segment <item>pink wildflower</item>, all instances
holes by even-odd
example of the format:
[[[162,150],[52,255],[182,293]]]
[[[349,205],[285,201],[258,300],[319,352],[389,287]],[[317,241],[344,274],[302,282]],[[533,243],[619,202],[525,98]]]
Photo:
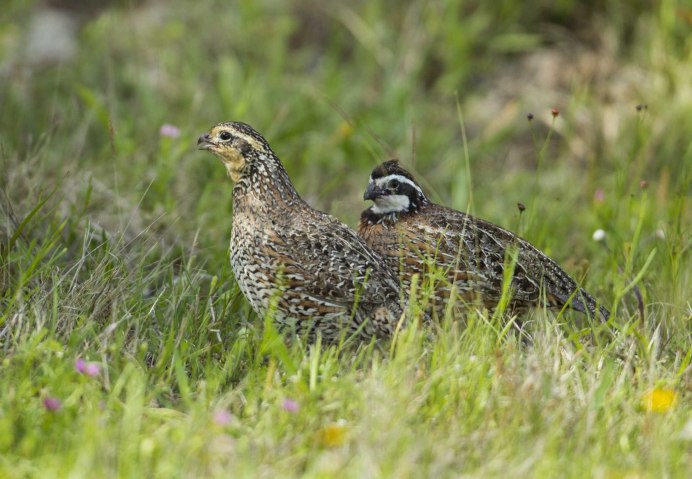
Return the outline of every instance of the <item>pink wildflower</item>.
[[[43,400],[43,405],[46,410],[51,411],[56,411],[60,409],[62,405],[60,400],[57,398],[49,396],[46,396]]]
[[[282,404],[282,407],[285,411],[290,413],[294,413],[298,412],[300,408],[299,404],[295,401],[287,398],[286,400],[285,398]]]
[[[213,419],[214,423],[220,426],[225,426],[231,423],[232,415],[228,410],[222,409],[218,410],[214,413]]]
[[[75,368],[79,373],[84,374],[90,377],[94,377],[100,375],[100,366],[96,363],[88,363],[81,358],[77,358],[75,362]]]
[[[181,132],[179,128],[173,125],[169,124],[163,124],[160,128],[159,132],[162,137],[175,138],[179,137]]]
[[[603,189],[599,188],[595,190],[594,195],[594,202],[598,203],[602,203],[605,199],[605,193]]]

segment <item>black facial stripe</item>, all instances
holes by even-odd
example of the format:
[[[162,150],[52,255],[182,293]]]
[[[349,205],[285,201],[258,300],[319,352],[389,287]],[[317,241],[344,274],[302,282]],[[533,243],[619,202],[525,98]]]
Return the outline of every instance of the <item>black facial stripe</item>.
[[[232,131],[245,135],[255,140],[264,146],[267,151],[271,151],[271,149],[265,138],[260,135],[254,128],[247,124],[242,122],[231,121],[225,122],[222,124],[227,127]]]
[[[263,138],[250,126],[244,123],[240,122],[226,122],[225,125],[228,125],[232,129],[238,132],[254,138],[259,140]]]
[[[241,154],[245,155],[250,153],[252,149],[252,146],[246,141],[242,139],[238,138],[236,141],[234,146],[236,147]]]
[[[414,180],[404,176],[396,174],[391,174],[387,176],[376,180],[375,179],[375,183],[379,185],[381,188],[398,189],[401,184],[407,184],[413,188],[420,191],[420,187],[416,184]]]
[[[401,181],[398,188],[394,191],[388,190],[390,195],[403,195],[408,197],[409,203],[409,211],[417,209],[428,200],[423,193],[411,183]]]
[[[410,200],[416,197],[418,192],[414,187],[407,183],[399,183],[399,187],[395,189],[395,194],[404,195],[409,197]]]

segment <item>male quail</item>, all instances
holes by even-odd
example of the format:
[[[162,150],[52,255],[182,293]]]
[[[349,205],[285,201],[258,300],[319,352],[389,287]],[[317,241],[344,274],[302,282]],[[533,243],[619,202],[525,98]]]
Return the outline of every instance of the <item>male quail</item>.
[[[390,337],[403,314],[398,277],[377,253],[371,250],[354,231],[330,215],[312,208],[296,192],[282,164],[265,139],[249,125],[238,122],[224,122],[213,127],[198,139],[198,149],[208,150],[220,158],[233,182],[233,214],[230,253],[232,267],[238,286],[259,316],[270,314],[281,330],[288,329],[314,342],[318,332],[326,342],[336,342],[343,335],[365,340]]]
[[[378,165],[371,174],[363,199],[373,201],[374,205],[363,211],[357,231],[373,249],[383,255],[392,268],[400,272],[403,286],[408,289],[412,274],[428,272],[432,269],[442,273],[442,280],[435,285],[433,298],[436,313],[440,315],[444,311],[453,285],[461,305],[478,302],[490,310],[494,310],[501,300],[506,267],[513,265],[509,257],[512,251],[516,252],[509,293],[508,310],[518,313],[544,304],[551,309],[561,309],[566,305],[578,311],[594,315],[598,311],[605,321],[609,316],[608,310],[601,306],[564,271],[552,260],[529,243],[511,232],[486,221],[434,203],[427,198],[411,174],[399,165],[396,159]]]

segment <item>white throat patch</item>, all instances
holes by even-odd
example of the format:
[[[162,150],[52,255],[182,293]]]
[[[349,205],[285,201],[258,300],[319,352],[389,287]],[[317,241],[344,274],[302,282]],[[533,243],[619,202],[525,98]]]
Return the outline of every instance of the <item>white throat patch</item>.
[[[404,211],[408,210],[410,203],[408,196],[404,195],[388,195],[376,199],[372,208],[372,212],[379,214],[388,214],[388,213]]]

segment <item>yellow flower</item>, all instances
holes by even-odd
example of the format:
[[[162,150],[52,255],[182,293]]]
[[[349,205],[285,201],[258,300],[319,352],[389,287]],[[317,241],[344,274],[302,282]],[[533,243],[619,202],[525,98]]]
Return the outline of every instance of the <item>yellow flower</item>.
[[[318,442],[323,446],[328,447],[337,447],[342,445],[345,443],[348,430],[345,424],[345,421],[338,421],[340,422],[329,424],[320,430],[317,435]]]
[[[655,411],[656,412],[664,412],[672,408],[676,404],[677,398],[677,394],[673,389],[655,388],[654,389],[647,391],[643,396],[642,402],[645,409],[649,412]]]
[[[343,140],[350,137],[353,134],[354,130],[351,124],[345,121],[344,121],[338,127],[336,135],[339,140]]]

